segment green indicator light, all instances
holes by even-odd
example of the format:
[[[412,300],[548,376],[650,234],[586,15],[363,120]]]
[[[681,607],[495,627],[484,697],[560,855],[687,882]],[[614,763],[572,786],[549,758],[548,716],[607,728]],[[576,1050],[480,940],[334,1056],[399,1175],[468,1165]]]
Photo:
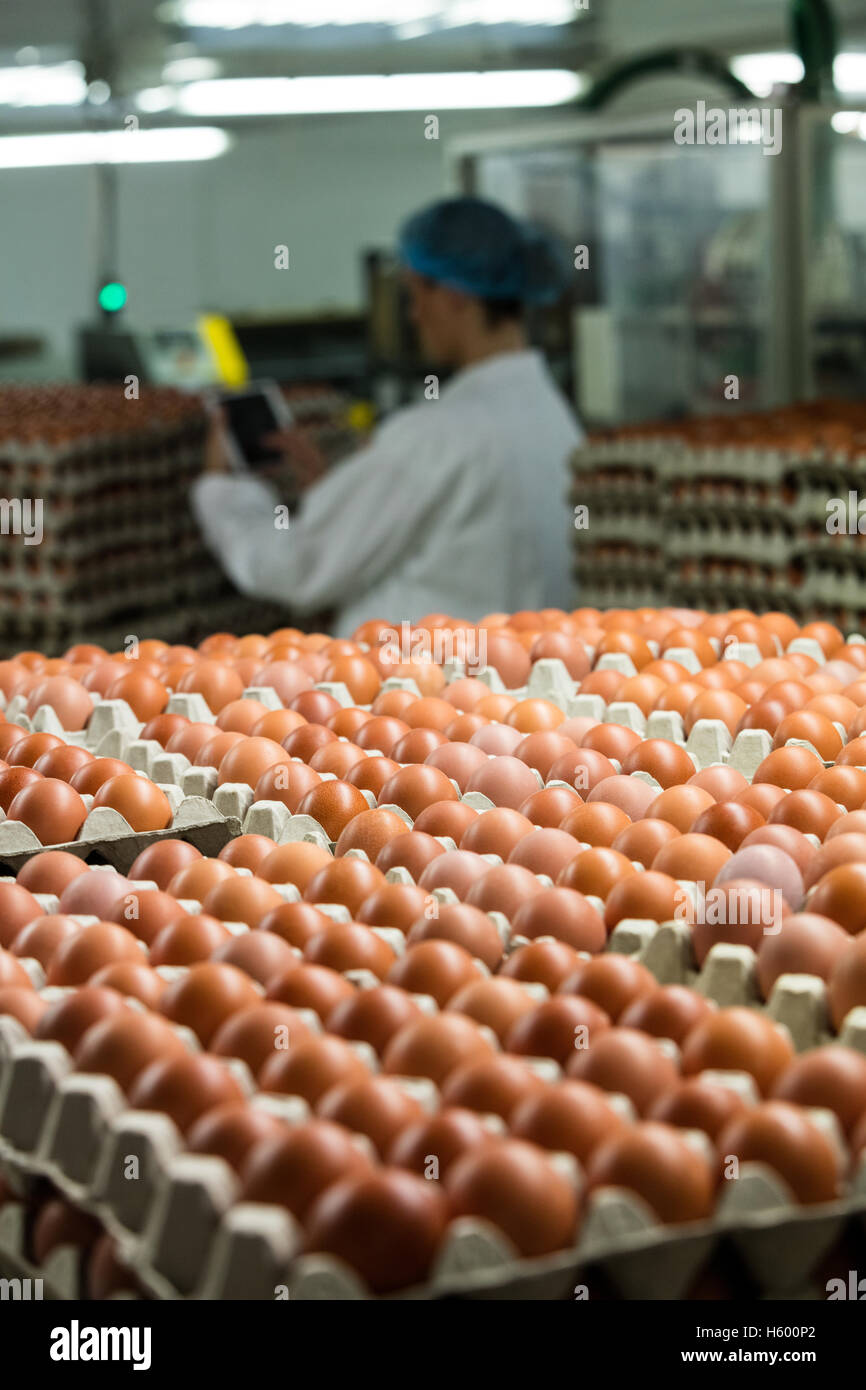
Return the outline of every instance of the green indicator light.
[[[128,299],[128,293],[126,287],[118,282],[108,282],[102,286],[99,292],[98,301],[102,310],[107,313],[117,313],[125,307]]]

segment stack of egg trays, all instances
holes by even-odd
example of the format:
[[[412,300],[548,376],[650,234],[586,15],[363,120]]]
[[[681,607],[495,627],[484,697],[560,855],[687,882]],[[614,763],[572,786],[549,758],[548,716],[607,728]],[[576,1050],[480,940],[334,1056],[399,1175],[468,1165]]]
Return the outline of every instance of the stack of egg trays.
[[[357,1299],[371,1296],[353,1273],[327,1256],[301,1256],[298,1227],[283,1209],[238,1202],[237,1179],[220,1159],[188,1154],[168,1117],[131,1110],[111,1078],[74,1075],[69,1057],[59,1045],[32,1042],[12,1020],[0,1020],[0,1158],[16,1182],[46,1177],[73,1202],[100,1218],[153,1297],[273,1299],[279,1289],[302,1299]],[[866,1254],[866,1160],[842,1200],[817,1207],[797,1208],[770,1168],[748,1163],[724,1195],[713,1220],[672,1229],[660,1226],[634,1195],[614,1190],[592,1198],[575,1247],[540,1260],[522,1260],[490,1223],[466,1218],[454,1223],[429,1284],[399,1295],[410,1298],[682,1298],[692,1296],[823,1298],[829,1276],[845,1278],[855,1251]],[[688,983],[721,1005],[755,1007],[788,1028],[798,1052],[830,1041],[825,984],[815,976],[781,976],[765,1004],[759,999],[753,950],[717,943],[698,971],[687,924],[626,919],[615,928],[606,949],[640,960],[663,983]],[[668,737],[686,747],[698,768],[717,763],[735,765],[749,780],[771,747],[766,731],[748,730],[733,739],[721,721],[699,720],[685,740],[680,715],[663,711],[645,718],[635,705],[579,695],[559,661],[538,662],[527,692],[556,700],[567,714],[590,714],[634,728],[649,737]],[[247,803],[244,830],[329,843],[321,827],[309,817],[292,816],[276,802]],[[0,1242],[19,1263],[24,1252],[24,1207],[0,1224]],[[844,1021],[837,1040],[866,1053],[866,1009],[857,1008]],[[295,1124],[308,1114],[300,1098],[261,1095],[255,1100]],[[213,797],[240,812],[249,790],[226,784]],[[757,1099],[748,1075],[718,1072],[714,1076]],[[494,914],[508,951],[524,943],[501,914]],[[742,643],[725,655],[755,665],[761,656],[756,647]],[[66,1269],[65,1297],[75,1297],[70,1278],[72,1252],[56,1252],[60,1274]],[[120,1176],[130,1153],[139,1159],[140,1180],[134,1185]],[[601,662],[631,675],[629,658],[612,653]],[[406,1083],[435,1103],[433,1084],[408,1078]],[[230,1064],[252,1095],[252,1078],[238,1059]],[[374,987],[376,978],[355,971],[358,987]],[[406,870],[394,869],[389,881],[411,882]],[[480,810],[486,799],[469,792],[465,797]],[[826,1128],[833,1118],[818,1110],[815,1118]],[[183,778],[208,773],[177,768]],[[282,886],[287,898],[300,895],[290,884]],[[817,645],[807,640],[799,645],[814,655]],[[449,890],[439,889],[435,896],[452,902]],[[346,908],[324,909],[346,918]],[[327,687],[345,700],[341,686]]]
[[[592,441],[572,455],[572,479],[569,497],[574,509],[587,508],[587,524],[575,525],[575,573],[582,602],[605,606],[615,604],[646,605],[665,601],[663,495],[658,474],[662,455],[659,440],[643,439]]]
[[[241,822],[231,814],[224,814],[209,797],[181,789],[175,782],[161,786],[172,807],[172,821],[163,831],[135,832],[122,815],[111,807],[90,808],[77,840],[49,846],[75,854],[89,862],[109,865],[126,874],[139,853],[149,845],[165,838],[181,838],[195,845],[206,857],[212,857],[241,832]],[[6,721],[21,725],[22,734],[33,731],[51,732],[71,744],[83,746],[98,757],[117,757],[129,762],[135,771],[149,776],[148,762],[154,750],[163,751],[158,743],[138,739],[142,726],[124,700],[98,699],[85,731],[64,731],[51,707],[41,706],[30,720],[23,711],[24,697],[15,697],[7,706]],[[0,871],[14,876],[28,859],[50,847],[41,844],[31,830],[20,822],[0,819]],[[173,694],[167,710],[212,723],[215,719],[201,695]]]

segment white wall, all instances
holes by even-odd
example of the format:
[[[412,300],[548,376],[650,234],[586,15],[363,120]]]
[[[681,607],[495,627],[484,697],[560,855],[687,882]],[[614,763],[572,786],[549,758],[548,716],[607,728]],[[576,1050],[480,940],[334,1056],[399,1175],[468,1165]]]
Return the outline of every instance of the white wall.
[[[360,251],[393,244],[396,226],[407,213],[446,189],[446,146],[449,138],[538,119],[533,113],[443,114],[439,142],[424,139],[424,114],[307,118],[241,133],[234,148],[222,159],[204,164],[121,167],[119,175],[120,274],[130,289],[129,322],[146,327],[181,325],[202,309],[259,313],[361,305]],[[92,315],[97,267],[95,179],[88,169],[3,171],[0,175],[0,336],[17,329],[42,332],[50,338],[54,357],[69,368],[73,328]],[[290,246],[291,270],[274,270],[274,246]]]

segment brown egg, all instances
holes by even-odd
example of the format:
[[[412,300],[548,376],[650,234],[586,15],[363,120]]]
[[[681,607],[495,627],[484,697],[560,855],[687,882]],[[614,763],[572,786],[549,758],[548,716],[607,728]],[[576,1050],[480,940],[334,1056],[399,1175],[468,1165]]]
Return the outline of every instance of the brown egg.
[[[674,1087],[679,1079],[679,1070],[657,1043],[645,1034],[634,1029],[617,1026],[595,1036],[590,1047],[574,1051],[566,1069],[570,1076],[596,1085],[607,1091],[621,1092],[627,1095],[641,1115],[645,1115],[660,1095]]]
[[[256,930],[229,936],[211,955],[212,960],[233,965],[264,986],[291,967],[296,960],[291,948],[280,936],[269,932]]]
[[[489,1026],[501,1042],[517,1019],[534,1009],[537,1002],[529,992],[519,982],[499,976],[495,978],[478,979],[464,986],[452,997],[447,1006],[449,1011],[463,1014],[477,1022]]]
[[[490,863],[478,854],[469,851],[457,850],[447,852],[437,857],[426,866],[418,880],[419,886],[428,891],[445,887],[450,888],[460,900],[465,899],[472,885],[490,871]]]
[[[506,1051],[523,1056],[551,1057],[563,1066],[577,1049],[588,1049],[610,1025],[610,1019],[603,1009],[590,1000],[574,996],[562,995],[538,1003],[534,1009],[521,1015],[513,1024],[505,1040]]]
[[[606,899],[605,908],[605,924],[609,931],[625,918],[644,919],[657,922],[669,921],[681,914],[686,900],[684,892],[675,879],[665,874],[652,870],[641,873],[635,873],[623,879],[612,888]]]
[[[139,737],[144,740],[155,740],[165,747],[168,740],[174,733],[188,726],[190,722],[186,717],[172,713],[161,713],[148,720],[141,729]]]
[[[18,932],[10,943],[9,949],[13,955],[22,958],[32,958],[38,960],[46,972],[59,945],[65,940],[81,931],[81,924],[73,918],[59,913],[36,917]]]
[[[537,770],[545,780],[549,777],[551,768],[558,759],[570,755],[576,751],[574,743],[571,739],[556,732],[530,732],[515,748],[514,756],[528,766]]]
[[[250,1149],[241,1169],[243,1201],[260,1202],[282,1206],[300,1220],[304,1220],[310,1207],[318,1195],[350,1174],[369,1170],[369,1161],[348,1131],[340,1125],[321,1120],[313,1120],[287,1128],[281,1135],[263,1139]]]
[[[104,918],[108,916],[119,895],[131,887],[127,879],[112,870],[94,868],[71,879],[60,895],[60,911],[66,914],[77,915],[91,915]],[[12,911],[12,903],[4,900],[5,885],[0,885],[0,920]]]
[[[0,950],[0,988],[32,989],[33,985],[26,971],[15,956],[4,950]]]
[[[600,782],[596,786],[587,796],[587,804],[604,803],[616,806],[633,820],[639,819],[646,814],[649,807],[655,799],[655,790],[640,778],[617,774]]]
[[[523,1060],[507,1054],[497,1054],[463,1063],[451,1072],[441,1088],[441,1097],[443,1104],[463,1107],[482,1114],[495,1114],[507,1121],[518,1105],[530,1096],[548,1088],[537,1073]],[[487,980],[487,984],[498,983]]]
[[[516,935],[526,937],[531,941],[542,936],[550,936],[571,946],[576,950],[594,954],[604,949],[607,937],[602,917],[582,893],[560,886],[544,889],[532,897],[521,906],[512,921],[512,930]]]
[[[190,862],[176,873],[169,882],[167,890],[175,898],[202,901],[218,883],[237,876],[234,868],[223,860],[202,858]]]
[[[866,832],[853,831],[829,838],[827,843],[820,847],[809,862],[804,874],[804,884],[807,889],[811,888],[832,870],[844,865],[860,863],[866,863]]]
[[[381,849],[376,857],[376,866],[383,874],[396,867],[404,867],[417,883],[428,864],[445,852],[444,847],[428,833],[412,831],[406,835],[394,838]]]
[[[75,839],[87,814],[87,807],[79,793],[65,782],[56,778],[44,777],[19,791],[8,807],[7,818],[27,825],[43,844],[65,843]]]
[[[107,915],[109,919],[126,927],[141,941],[149,946],[163,929],[187,914],[171,894],[157,890],[139,890],[128,884],[116,901]]]
[[[627,775],[637,771],[647,772],[665,789],[688,781],[696,770],[693,761],[685,749],[665,739],[646,739],[631,750],[622,762],[623,773]]]
[[[460,843],[460,848],[476,854],[497,854],[504,860],[523,838],[533,833],[535,828],[530,820],[514,809],[505,807],[485,811],[474,818],[464,831]]]
[[[271,980],[266,995],[268,999],[285,1003],[293,1007],[311,1009],[324,1021],[340,1001],[355,995],[356,987],[342,975],[330,968],[299,962]]]
[[[659,985],[649,970],[640,963],[625,956],[610,954],[578,962],[574,970],[559,983],[557,992],[567,995],[576,995],[595,1002],[611,1019],[618,1020],[629,1006],[642,999],[653,996],[659,990]]]
[[[168,1019],[191,1028],[203,1046],[207,1047],[220,1026],[231,1014],[260,1002],[261,997],[250,977],[240,970],[228,964],[208,961],[193,965],[184,976],[169,983],[161,1000],[161,1011]]]
[[[363,809],[355,813],[336,839],[335,855],[339,858],[347,854],[350,849],[362,849],[372,863],[386,845],[396,838],[409,833],[409,827],[399,814],[385,808],[369,809],[365,803]],[[335,784],[326,782],[325,787]]]
[[[627,1189],[637,1194],[663,1223],[670,1224],[707,1219],[712,1213],[715,1195],[715,1176],[709,1163],[670,1125],[649,1121],[622,1129],[597,1147],[590,1158],[587,1171],[588,1192],[593,1192],[610,1187]]]
[[[469,825],[478,819],[478,812],[462,801],[442,801],[428,806],[414,822],[414,828],[420,832],[433,836],[453,839],[458,845]]]
[[[134,773],[126,773],[107,779],[94,795],[93,808],[108,806],[118,811],[135,832],[165,829],[172,819],[171,805],[163,791],[149,780]]]
[[[836,765],[824,770],[816,776],[807,789],[817,791],[829,797],[832,802],[843,805],[848,811],[857,811],[866,801],[866,769],[850,766]],[[838,827],[837,821],[826,830],[828,837],[831,833],[846,833]]]
[[[721,1131],[732,1119],[745,1111],[746,1105],[739,1093],[728,1086],[694,1077],[684,1080],[671,1092],[662,1095],[650,1109],[649,1118],[678,1128],[703,1130],[714,1142]]]
[[[685,733],[689,734],[697,721],[701,719],[721,720],[732,735],[736,732],[739,723],[747,710],[747,704],[739,695],[730,690],[703,690],[690,704],[684,717]]]
[[[804,1107],[820,1107],[830,1109],[835,1113],[844,1132],[850,1133],[866,1110],[866,1057],[852,1048],[838,1045],[831,1045],[813,1049],[795,1058],[777,1080],[772,1093],[774,1099],[788,1101]]]
[[[313,788],[321,784],[320,774],[303,763],[294,761],[274,764],[267,768],[254,786],[254,801],[278,801],[285,805],[293,814],[297,813],[301,800]]]
[[[757,949],[757,972],[762,996],[767,999],[779,977],[786,973],[815,975],[826,982],[850,943],[850,936],[836,923],[815,913],[808,912],[788,915],[782,922],[780,932],[764,936]]]
[[[799,909],[803,896],[803,880],[797,864],[789,854],[772,844],[752,842],[743,846],[729,858],[717,876],[715,884],[720,885],[731,880],[741,878],[753,879],[765,884],[768,888],[778,890],[788,905],[794,910]],[[755,836],[763,836],[770,827],[751,833]]]
[[[258,867],[257,876],[268,883],[292,883],[303,892],[317,872],[332,862],[332,857],[327,849],[310,842],[297,841],[283,844],[271,849]]]
[[[612,762],[600,752],[586,748],[576,748],[554,762],[548,772],[548,781],[566,781],[584,797],[602,781],[616,775],[616,768]]]
[[[286,758],[284,748],[273,739],[258,737],[245,737],[224,752],[219,762],[219,784],[240,783],[255,788],[268,770],[285,764]],[[300,733],[313,726],[304,726]]]
[[[245,735],[232,731],[219,731],[201,745],[193,762],[194,766],[218,769],[223,759],[231,749],[245,742]]]
[[[50,1002],[36,1027],[35,1034],[38,1039],[60,1042],[69,1052],[75,1052],[81,1039],[92,1026],[110,1016],[128,1012],[128,1006],[124,998],[114,990],[86,985],[72,992],[65,993]]]
[[[50,706],[65,730],[83,730],[93,709],[93,700],[90,694],[80,683],[69,676],[63,674],[48,677],[38,682],[29,694],[26,706],[26,713],[32,719],[41,706]]]
[[[833,966],[830,974],[827,994],[830,1013],[834,1026],[839,1032],[848,1013],[854,1008],[866,1004],[866,937],[861,932],[850,944]]]
[[[166,983],[154,970],[144,963],[131,960],[120,960],[103,967],[92,976],[89,983],[96,987],[113,989],[125,996],[135,998],[149,1009],[157,1009]]]
[[[356,763],[346,775],[346,781],[361,790],[370,790],[377,798],[385,784],[399,769],[399,764],[392,759],[381,756],[369,755],[361,762]]]
[[[205,912],[226,922],[244,922],[251,927],[256,927],[267,913],[280,905],[284,900],[273,886],[260,878],[234,875],[216,884],[204,897],[202,905]]]
[[[100,1233],[100,1226],[94,1218],[58,1198],[51,1198],[44,1203],[35,1218],[30,1238],[30,1243],[35,1263],[41,1266],[57,1248],[65,1246],[75,1247],[79,1259],[83,1262],[85,1252],[94,1245]]]
[[[462,947],[474,958],[480,959],[491,970],[495,970],[500,964],[503,954],[503,943],[495,924],[487,913],[468,904],[443,904],[433,916],[423,915],[418,918],[410,929],[407,939],[410,947],[424,941],[437,940],[451,941]]]
[[[524,838],[512,851],[508,858],[508,863],[523,867],[535,874],[544,874],[554,880],[579,853],[578,845],[573,836],[558,828],[541,828]]]
[[[506,754],[486,760],[470,777],[467,783],[467,791],[479,792],[488,797],[496,806],[517,808],[534,792],[541,788],[537,773],[518,758]]]
[[[317,1112],[321,1117],[342,1125],[354,1132],[365,1135],[370,1139],[380,1156],[384,1158],[400,1132],[409,1124],[421,1118],[425,1113],[419,1101],[396,1082],[388,1078],[367,1073],[363,1076],[353,1076],[331,1087],[320,1099],[316,1107]]]
[[[357,734],[355,740],[359,747],[365,750],[371,750],[390,758],[393,749],[399,741],[409,730],[409,725],[401,718],[390,715],[376,715],[364,724]]]
[[[295,729],[281,741],[281,747],[290,759],[299,759],[306,764],[316,751],[332,742],[337,742],[337,735],[324,725],[307,723]],[[363,734],[363,729],[359,733],[359,739]],[[358,746],[365,747],[364,743]]]
[[[428,1077],[440,1085],[460,1063],[494,1053],[492,1045],[473,1021],[461,1015],[449,1013],[422,1017],[406,1024],[392,1038],[383,1057],[383,1070],[390,1074]]]
[[[703,789],[692,785],[674,786],[663,792],[652,800],[644,813],[648,819],[659,819],[670,823],[684,835],[688,832],[695,819],[714,805],[710,793]]]
[[[542,884],[536,876],[527,869],[513,864],[496,865],[473,883],[465,897],[465,902],[486,912],[498,911],[511,921],[521,906],[542,889]]]
[[[661,849],[652,864],[653,871],[668,875],[676,879],[693,881],[707,885],[713,882],[724,865],[731,857],[731,850],[720,841],[708,835],[696,833],[683,833],[680,837]]]
[[[507,958],[500,972],[502,976],[531,983],[542,983],[549,991],[555,991],[563,981],[574,972],[581,963],[581,959],[574,948],[564,942],[556,940],[532,941],[515,951]]]
[[[332,715],[324,720],[327,727],[337,734],[338,738],[353,740],[359,729],[373,717],[369,711],[356,707],[339,707]],[[318,719],[312,722],[323,722]],[[358,747],[353,742],[353,747]]]
[[[131,768],[119,759],[109,758],[94,758],[74,773],[70,780],[70,785],[82,795],[95,795],[105,783],[117,776],[131,774]]]
[[[477,705],[489,692],[489,687],[483,682],[475,678],[459,678],[449,684],[443,694],[443,699],[457,709],[464,712],[473,710]]]
[[[866,925],[866,863],[842,863],[825,873],[818,882],[808,900],[809,912],[830,918],[853,936],[862,931]]]
[[[165,890],[172,879],[184,867],[202,858],[201,851],[188,842],[178,839],[164,839],[147,846],[135,859],[129,871],[130,880],[153,880],[161,890]]]
[[[643,864],[644,868],[649,868],[661,848],[677,838],[681,832],[667,820],[653,819],[637,821],[627,826],[616,836],[611,847],[616,852],[632,862]]]
[[[694,1025],[713,1011],[713,1004],[695,990],[677,985],[667,985],[659,988],[633,1001],[620,1016],[619,1022],[622,1027],[635,1029],[655,1037],[671,1039],[678,1044],[682,1043]]]
[[[806,741],[813,746],[820,757],[828,761],[834,759],[842,747],[842,737],[829,718],[814,710],[800,709],[786,716],[777,726],[774,737],[774,748],[783,748],[791,738]]]
[[[535,825],[545,828],[559,827],[562,821],[582,804],[581,797],[574,789],[564,786],[549,786],[532,794],[519,808],[521,814],[527,818]]]
[[[127,1094],[139,1074],[154,1061],[174,1057],[182,1058],[189,1055],[180,1038],[164,1019],[152,1012],[139,1012],[125,1006],[94,1023],[80,1037],[74,1053],[76,1067],[80,1072],[110,1075]]]
[[[452,1216],[476,1216],[489,1221],[504,1233],[522,1255],[531,1257],[543,1255],[570,1246],[576,1235],[578,1208],[576,1189],[552,1164],[541,1149],[520,1139],[497,1140],[465,1154],[450,1167],[445,1181]]]
[[[443,1177],[453,1162],[463,1154],[491,1140],[491,1132],[475,1112],[466,1108],[448,1107],[410,1123],[396,1138],[387,1155],[387,1161],[391,1164],[416,1172],[421,1176],[429,1179],[432,1174],[435,1179]]]
[[[355,817],[369,812],[369,807],[361,791],[344,781],[330,780],[320,783],[305,794],[298,806],[298,814],[310,816],[318,822],[332,841],[337,841],[341,834]]]
[[[732,801],[711,804],[697,816],[691,827],[693,833],[703,836],[711,836],[732,852],[737,850],[746,836],[763,825],[763,817],[751,807]]]
[[[75,773],[94,760],[93,755],[84,749],[73,745],[64,745],[59,748],[53,748],[38,758],[33,770],[48,778],[57,778],[68,783]]]
[[[339,702],[332,696],[321,690],[307,689],[301,691],[290,700],[289,704],[291,709],[302,715],[307,722],[318,724],[326,724],[341,708]]]
[[[682,1052],[682,1071],[686,1076],[709,1070],[742,1070],[753,1076],[763,1096],[770,1093],[778,1077],[790,1063],[794,1054],[788,1035],[767,1018],[748,1008],[734,1007],[719,1010],[698,1023],[685,1041]]]
[[[219,1156],[239,1174],[254,1147],[265,1141],[282,1137],[286,1132],[285,1124],[267,1111],[245,1101],[228,1101],[223,1104],[211,1107],[194,1122],[187,1133],[187,1146],[190,1152]]]
[[[358,921],[370,926],[395,927],[407,934],[414,923],[426,913],[432,914],[438,911],[438,903],[421,889],[415,886],[391,883],[385,883],[363,903],[358,913]]]
[[[152,966],[177,966],[193,964],[206,959],[230,936],[229,930],[222,922],[206,914],[183,914],[161,929],[149,946],[148,956]]]
[[[596,1087],[580,1081],[564,1081],[554,1086],[542,1086],[522,1100],[512,1111],[509,1118],[509,1128],[513,1137],[526,1140],[545,1149],[572,1153],[584,1165],[599,1144],[623,1130],[625,1122],[611,1106],[605,1093]]]
[[[257,874],[259,867],[275,847],[275,842],[267,836],[256,834],[244,834],[230,840],[222,849],[217,857],[235,867],[249,868],[253,874]]]
[[[284,902],[281,906],[274,908],[261,919],[257,930],[269,933],[283,940],[291,946],[301,949],[315,935],[328,927],[330,919],[318,909],[309,904],[296,902],[290,903]]]
[[[731,880],[707,889],[699,899],[696,913],[691,912],[683,919],[692,922],[692,943],[698,965],[702,966],[712,947],[719,943],[745,946],[756,952],[767,935],[775,935],[782,928],[789,911],[780,893],[755,880],[745,878]]]
[[[184,693],[198,693],[202,695],[211,711],[216,715],[228,704],[242,697],[244,686],[242,679],[231,667],[219,661],[200,660],[183,674],[178,681],[176,687],[177,691]],[[159,713],[157,709],[150,713]]]
[[[824,768],[819,758],[804,748],[791,746],[776,749],[763,760],[754,774],[753,783],[767,783],[790,790],[804,789]]]
[[[164,711],[169,699],[169,691],[161,681],[142,670],[132,670],[113,681],[106,689],[105,698],[111,700],[124,700],[131,708],[136,718],[144,722],[152,719]]]
[[[68,884],[75,878],[88,871],[87,866],[74,854],[64,851],[46,851],[35,855],[22,866],[18,873],[16,882],[19,887],[26,889],[31,893],[46,893],[60,896]]]
[[[467,950],[454,942],[441,940],[426,940],[410,946],[391,968],[387,977],[389,983],[412,993],[432,995],[441,1008],[445,1007],[453,996],[464,986],[477,980],[482,972]]]
[[[369,970],[380,979],[385,978],[396,960],[395,953],[385,940],[370,929],[357,922],[332,922],[325,930],[310,939],[304,947],[304,958],[311,963],[327,966],[341,972],[352,970]]]
[[[561,829],[579,842],[595,847],[607,848],[632,823],[629,815],[619,807],[602,801],[597,801],[580,806],[569,812],[561,823]],[[579,886],[575,884],[566,886]]]
[[[837,1159],[830,1142],[799,1106],[775,1100],[752,1107],[729,1123],[717,1138],[717,1152],[722,1163],[728,1165],[732,1156],[741,1162],[759,1162],[768,1165],[780,1177],[801,1204],[810,1204],[831,1201],[838,1195]]]
[[[223,1063],[208,1055],[188,1054],[166,1057],[154,1061],[138,1074],[129,1091],[130,1105],[135,1109],[160,1111],[168,1115],[185,1134],[200,1117],[215,1106],[244,1100],[243,1093],[239,1084]]]
[[[764,824],[748,834],[741,843],[740,849],[747,849],[754,845],[770,845],[780,850],[793,859],[802,876],[807,874],[816,856],[815,848],[803,833],[791,826],[772,824]]]
[[[80,930],[59,943],[53,954],[47,974],[47,983],[52,986],[69,986],[86,983],[98,970],[115,961],[130,960],[141,964],[144,958],[136,937],[126,929],[111,922],[97,922]]]
[[[360,1079],[368,1075],[368,1069],[358,1053],[347,1042],[337,1037],[324,1036],[310,1038],[293,1045],[289,1051],[278,1051],[269,1056],[262,1066],[258,1077],[262,1090],[301,1097],[313,1106],[332,1087],[344,1081]]]
[[[716,765],[705,769],[688,779],[687,785],[696,786],[708,792],[719,802],[727,802],[735,798],[739,798],[742,793],[749,791],[749,787],[742,773],[731,767]]]
[[[48,1006],[45,1000],[33,988],[1,986],[0,991],[0,1016],[14,1017],[29,1034],[34,1034],[40,1020]]]
[[[328,1188],[314,1205],[307,1224],[307,1250],[334,1254],[355,1270],[375,1294],[385,1294],[422,1282],[427,1276],[445,1232],[447,1209],[444,1197],[433,1184],[400,1169],[384,1169],[348,1179]],[[365,1234],[375,1228],[377,1239],[372,1243]]]
[[[531,665],[529,654],[512,634],[496,630],[485,632],[486,642],[486,659],[488,664],[497,670],[506,688],[513,690],[525,685],[530,673]]]
[[[828,830],[841,813],[835,802],[818,791],[806,789],[794,791],[779,801],[772,811],[769,818],[769,823],[791,826],[806,834],[813,834],[823,841]]]
[[[368,1043],[381,1056],[393,1035],[406,1023],[419,1016],[418,1005],[405,991],[394,986],[384,984],[372,989],[359,990],[338,1003],[327,1017],[328,1032],[346,1039]]]

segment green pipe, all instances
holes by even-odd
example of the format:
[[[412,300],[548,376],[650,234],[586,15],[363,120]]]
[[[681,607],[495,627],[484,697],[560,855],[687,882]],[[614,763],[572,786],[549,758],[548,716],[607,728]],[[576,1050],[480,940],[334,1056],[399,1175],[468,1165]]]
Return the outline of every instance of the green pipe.
[[[579,109],[598,110],[624,88],[643,78],[661,72],[678,71],[684,74],[696,74],[713,79],[729,89],[737,98],[754,100],[755,95],[750,88],[732,73],[724,59],[704,48],[671,47],[652,51],[615,65],[597,79],[589,90],[576,104]]]
[[[834,61],[838,51],[838,31],[829,0],[791,0],[791,21],[793,44],[804,65],[804,77],[800,88],[807,99],[816,101],[834,93]]]

